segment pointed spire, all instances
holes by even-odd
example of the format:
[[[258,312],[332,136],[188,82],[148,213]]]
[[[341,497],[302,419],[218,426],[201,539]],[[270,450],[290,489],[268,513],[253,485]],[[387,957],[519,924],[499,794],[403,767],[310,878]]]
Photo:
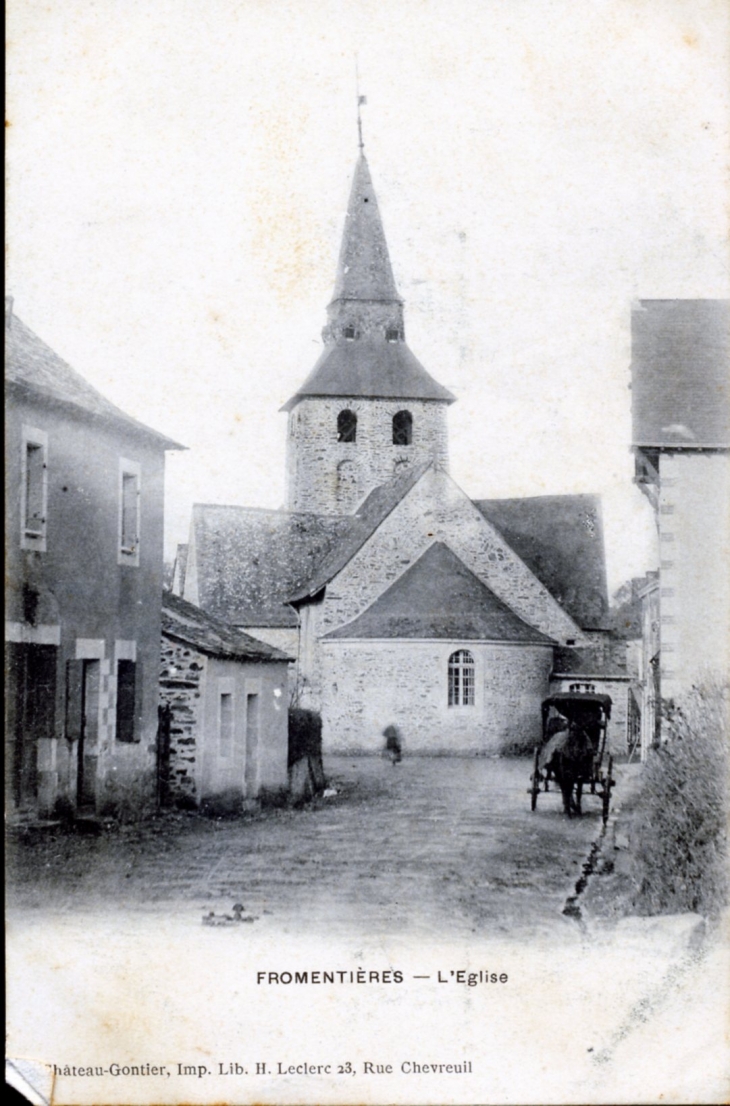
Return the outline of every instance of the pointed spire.
[[[337,271],[333,302],[342,299],[401,303],[395,284],[382,223],[367,161],[362,152],[357,163],[350,194]]]

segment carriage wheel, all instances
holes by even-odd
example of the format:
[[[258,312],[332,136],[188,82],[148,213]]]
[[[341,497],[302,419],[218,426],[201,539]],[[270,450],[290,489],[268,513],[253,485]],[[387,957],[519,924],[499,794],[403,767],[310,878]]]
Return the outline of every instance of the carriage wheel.
[[[531,811],[535,811],[540,787],[539,752],[539,747],[536,747],[535,751],[531,791]]]
[[[603,820],[604,824],[607,822],[609,814],[611,789],[614,781],[612,780],[613,762],[612,755],[608,759],[606,777],[604,783],[602,801],[603,799],[602,808]]]

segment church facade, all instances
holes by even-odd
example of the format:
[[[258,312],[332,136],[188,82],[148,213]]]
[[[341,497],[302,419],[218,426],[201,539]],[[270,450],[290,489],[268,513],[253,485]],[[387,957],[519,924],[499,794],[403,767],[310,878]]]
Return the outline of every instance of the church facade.
[[[332,301],[328,306],[323,351],[309,376],[287,404],[287,500],[282,512],[199,504],[194,508],[183,589],[185,598],[297,656],[292,692],[299,703],[321,710],[326,751],[376,751],[382,747],[382,729],[397,723],[411,752],[487,754],[522,746],[540,737],[540,701],[548,693],[557,648],[588,649],[605,635],[607,598],[600,502],[590,495],[474,501],[449,477],[447,411],[455,397],[429,374],[406,344],[403,302],[394,281],[382,222],[366,158],[361,150],[352,185]]]

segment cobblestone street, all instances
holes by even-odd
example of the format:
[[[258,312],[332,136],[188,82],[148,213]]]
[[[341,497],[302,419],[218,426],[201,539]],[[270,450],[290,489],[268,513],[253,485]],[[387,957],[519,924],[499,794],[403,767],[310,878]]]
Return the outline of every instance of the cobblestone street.
[[[506,937],[569,926],[560,913],[600,827],[599,802],[587,796],[583,819],[565,819],[557,791],[540,797],[537,813],[529,812],[529,762],[520,760],[409,758],[395,768],[380,758],[339,758],[329,759],[325,768],[337,795],[306,809],[272,811],[243,820],[217,821],[186,814],[172,814],[138,827],[126,827],[94,837],[64,835],[14,847],[11,857],[10,908],[67,912],[81,909],[166,911],[227,910],[238,900],[265,926],[291,933],[405,932]]]

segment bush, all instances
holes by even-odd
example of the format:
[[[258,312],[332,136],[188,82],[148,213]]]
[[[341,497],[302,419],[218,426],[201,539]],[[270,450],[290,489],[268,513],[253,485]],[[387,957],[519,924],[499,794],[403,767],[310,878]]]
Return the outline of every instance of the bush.
[[[667,722],[668,738],[666,743],[651,753],[644,770],[642,787],[636,807],[635,836],[635,853],[640,886],[636,905],[640,912],[650,914],[695,911],[709,916],[719,914],[727,899],[728,729],[728,689],[707,687],[695,689],[678,708],[672,709]]]

